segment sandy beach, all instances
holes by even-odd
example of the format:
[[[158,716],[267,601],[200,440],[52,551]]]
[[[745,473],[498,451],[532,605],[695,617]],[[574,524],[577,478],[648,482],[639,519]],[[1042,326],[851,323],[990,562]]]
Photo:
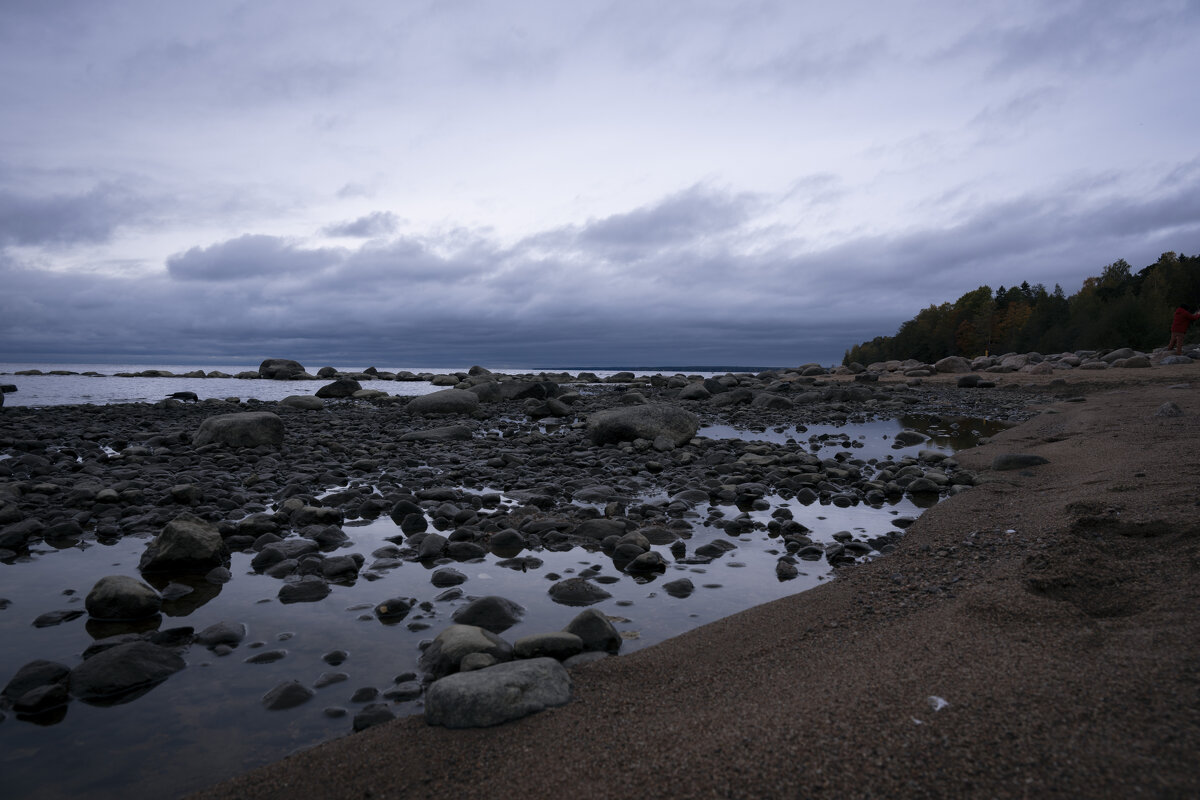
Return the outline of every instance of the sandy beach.
[[[404,718],[306,751],[201,792],[195,798],[376,797],[962,797],[1193,797],[1200,793],[1197,755],[1200,751],[1200,509],[1197,505],[1196,369],[1183,367],[1074,376],[1054,388],[1065,400],[1045,406],[1038,416],[959,456],[964,466],[981,471],[981,486],[937,504],[912,526],[895,554],[841,570],[836,581],[697,629],[649,649],[576,669],[571,703],[500,727],[465,731],[430,727],[419,717]],[[990,470],[996,455],[1037,454],[1048,463],[1017,470]],[[1176,403],[1182,416],[1160,416],[1164,403]],[[1013,374],[1000,383],[1036,383]]]

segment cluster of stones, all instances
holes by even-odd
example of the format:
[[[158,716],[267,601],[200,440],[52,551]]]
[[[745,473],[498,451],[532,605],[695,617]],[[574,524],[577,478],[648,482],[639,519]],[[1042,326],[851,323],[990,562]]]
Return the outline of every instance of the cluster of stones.
[[[836,374],[901,375],[912,378],[928,377],[940,373],[1019,373],[1035,375],[1050,375],[1063,370],[1084,370],[1129,369],[1191,364],[1200,359],[1200,349],[1191,348],[1182,355],[1176,355],[1165,349],[1158,349],[1146,354],[1128,347],[1109,350],[1084,350],[1045,355],[1035,352],[980,356],[970,359],[958,356],[947,357],[930,364],[913,359],[876,362],[869,365],[853,364],[835,369]]]
[[[786,507],[790,501],[836,505],[879,504],[903,495],[929,502],[973,484],[974,478],[937,450],[899,459],[855,459],[850,451],[822,459],[799,444],[711,439],[698,434],[702,422],[748,427],[893,418],[905,413],[958,413],[972,402],[975,415],[1018,418],[1031,397],[939,387],[824,382],[804,369],[702,378],[682,375],[611,381],[583,389],[549,379],[523,380],[477,368],[455,377],[454,386],[422,397],[350,402],[334,407],[210,400],[201,403],[9,409],[0,421],[0,514],[0,559],[15,560],[40,541],[59,545],[153,534],[141,563],[142,580],[110,575],[89,594],[87,610],[94,623],[135,619],[153,624],[163,603],[185,613],[214,597],[228,576],[229,552],[253,552],[252,568],[280,580],[279,602],[312,602],[329,595],[332,586],[377,578],[406,561],[434,562],[435,598],[387,598],[370,612],[383,623],[430,628],[445,606],[455,607],[452,626],[487,627],[462,616],[479,601],[462,605],[464,575],[449,565],[496,555],[503,567],[520,570],[540,565],[536,552],[580,547],[609,556],[617,570],[641,581],[655,581],[671,564],[705,564],[738,548],[740,538],[758,530],[780,542],[776,579],[794,578],[798,561],[824,559],[837,566],[893,547],[900,530],[858,540],[847,531],[827,545],[812,540]],[[44,713],[64,707],[66,696],[109,702],[151,688],[183,664],[181,653],[196,643],[226,653],[245,626],[230,622],[218,631],[152,630],[100,638],[75,668],[31,666],[2,695],[19,713]],[[370,555],[339,552],[354,545],[344,523],[390,515],[402,532]],[[550,601],[578,608],[608,597],[592,570],[553,582]],[[572,658],[573,640],[555,633],[551,639],[511,646],[527,660]],[[443,680],[464,671],[463,657],[442,661],[433,643],[421,657],[429,679]],[[265,698],[271,708],[288,707],[311,689],[290,684]],[[727,536],[691,550],[687,542],[700,519]],[[542,662],[536,681],[562,687],[561,672]],[[34,624],[59,624],[82,610],[47,611]],[[504,696],[524,670],[508,666],[499,673]],[[664,584],[667,593],[684,597],[693,589],[686,578]],[[448,684],[458,692],[477,679],[461,677]],[[917,444],[924,437],[909,431],[897,445]],[[444,710],[431,687],[425,706]],[[415,696],[407,684],[387,699]],[[466,665],[468,674],[484,660],[476,656]]]

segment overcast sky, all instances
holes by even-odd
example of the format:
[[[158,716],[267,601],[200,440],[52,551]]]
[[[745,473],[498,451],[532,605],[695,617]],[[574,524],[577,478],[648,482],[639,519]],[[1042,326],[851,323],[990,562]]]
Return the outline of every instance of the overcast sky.
[[[1120,257],[1140,269],[1166,251],[1200,253],[1200,4],[1197,0],[937,2],[468,1],[394,2],[121,2],[6,0],[0,4],[0,360],[290,357],[347,366],[481,363],[490,366],[785,365],[838,362],[847,346],[894,330],[924,306],[949,301],[982,284],[1059,283],[1068,293]]]

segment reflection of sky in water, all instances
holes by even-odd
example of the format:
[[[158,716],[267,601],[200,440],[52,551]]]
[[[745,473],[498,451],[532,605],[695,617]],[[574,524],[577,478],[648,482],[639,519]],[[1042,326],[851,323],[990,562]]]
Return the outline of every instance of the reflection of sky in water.
[[[420,643],[450,624],[450,614],[467,600],[434,602],[433,616],[416,609],[403,622],[385,626],[373,617],[372,606],[397,596],[430,601],[444,591],[429,583],[434,566],[406,562],[372,582],[361,577],[353,586],[334,585],[330,596],[319,602],[284,605],[276,600],[281,581],[251,572],[250,554],[236,553],[232,561],[233,580],[222,587],[204,587],[211,598],[197,607],[186,596],[167,612],[184,610],[185,616],[164,616],[160,630],[187,624],[198,631],[218,621],[243,622],[250,628],[246,641],[229,656],[219,657],[195,645],[184,655],[189,667],[130,704],[101,709],[73,700],[62,723],[45,727],[10,718],[0,724],[0,766],[13,797],[103,796],[127,793],[175,795],[350,731],[351,695],[362,686],[387,690],[396,676],[416,669]],[[482,562],[448,564],[469,577],[461,589],[469,596],[502,595],[528,608],[524,620],[502,635],[511,642],[524,635],[561,629],[579,610],[550,601],[551,572],[569,578],[593,567],[613,597],[591,607],[628,621],[616,625],[628,638],[622,652],[631,652],[710,621],[814,586],[831,577],[826,562],[799,562],[800,577],[783,583],[775,579],[775,562],[785,551],[781,541],[758,529],[733,538],[703,522],[710,512],[703,506],[686,519],[694,526],[686,553],[719,537],[731,538],[738,548],[706,565],[677,564],[667,544],[654,547],[671,562],[666,573],[642,583],[620,572],[602,551],[522,552],[544,563],[524,573],[498,565],[499,558],[489,554]],[[110,546],[91,542],[58,550],[40,543],[30,558],[0,566],[0,596],[12,602],[0,615],[0,682],[32,659],[48,659],[74,666],[92,638],[86,616],[54,627],[35,629],[30,622],[42,612],[80,607],[91,586],[103,575],[139,575],[136,566],[147,540],[127,537]],[[945,450],[962,440],[921,417],[889,422],[733,433],[744,438],[807,441],[822,434],[848,435],[864,447],[850,449],[830,438],[819,452],[824,457],[846,448],[857,458],[904,456],[930,445],[891,450],[891,437],[903,427],[934,435],[933,445]],[[881,508],[801,504],[769,495],[770,510],[750,512],[750,518],[766,524],[773,510],[785,504],[815,540],[830,542],[834,533],[847,529],[863,540],[895,530],[896,516],[916,517],[921,510],[907,499]],[[296,679],[310,686],[323,672],[346,672],[350,679],[318,690],[314,700],[289,711],[267,712],[258,700],[281,681]],[[361,553],[370,566],[373,552],[400,532],[389,518],[345,526],[355,545],[336,554]],[[264,642],[262,649],[287,649],[287,656],[274,664],[245,665],[253,642]],[[661,584],[682,577],[692,579],[696,591],[684,600],[667,595]],[[332,649],[346,649],[350,658],[337,668],[326,665],[320,657]],[[65,752],[102,754],[63,770],[60,763]],[[350,716],[331,720],[323,711],[332,705],[350,709]],[[397,714],[419,712],[419,702],[392,705]],[[736,507],[722,506],[724,520],[741,514]],[[715,426],[701,432],[709,437],[727,434]],[[428,630],[409,631],[412,622],[429,624]]]
[[[901,418],[850,424],[821,424],[790,426],[774,426],[759,430],[746,430],[724,425],[702,426],[697,435],[715,439],[737,439],[803,446],[806,451],[825,457],[844,450],[861,459],[914,456],[922,449],[931,449],[949,453],[975,445],[980,438],[994,435],[1007,426],[1003,423],[972,417],[949,421],[934,416],[910,415]],[[912,446],[898,447],[894,444],[894,436],[903,430],[915,431],[927,437],[926,441]]]

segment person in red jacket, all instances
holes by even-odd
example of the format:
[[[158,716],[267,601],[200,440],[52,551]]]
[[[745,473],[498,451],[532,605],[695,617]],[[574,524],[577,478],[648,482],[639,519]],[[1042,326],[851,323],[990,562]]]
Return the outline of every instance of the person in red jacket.
[[[1192,313],[1189,307],[1181,304],[1175,311],[1170,330],[1171,334],[1168,349],[1175,348],[1175,355],[1182,355],[1182,348],[1184,337],[1192,322],[1200,318],[1200,313]]]

